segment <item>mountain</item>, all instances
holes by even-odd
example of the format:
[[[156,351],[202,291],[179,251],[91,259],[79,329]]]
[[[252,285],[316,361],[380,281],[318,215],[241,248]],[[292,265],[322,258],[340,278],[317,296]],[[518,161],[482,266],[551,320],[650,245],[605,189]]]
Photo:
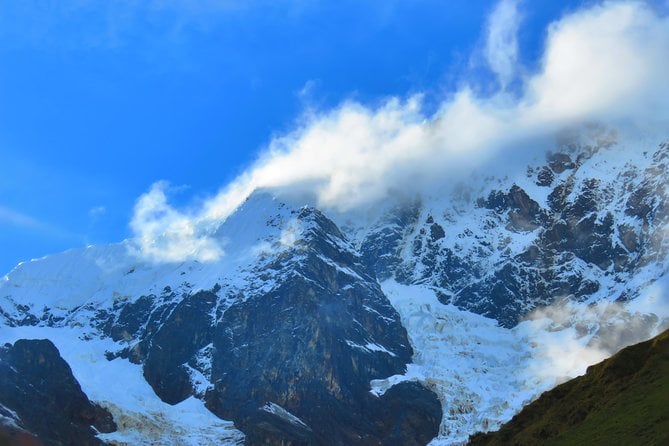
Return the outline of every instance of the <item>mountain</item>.
[[[669,330],[650,340],[625,348],[607,360],[589,367],[585,375],[569,381],[547,392],[525,408],[497,432],[473,435],[470,445],[489,445],[582,444],[597,445],[624,444],[663,445],[669,443],[669,350]]]
[[[266,193],[256,193],[220,230],[232,239],[226,259],[219,265],[203,265],[196,261],[157,269],[152,265],[134,266],[135,259],[120,246],[66,253],[16,270],[32,283],[27,291],[10,276],[5,286],[19,288],[7,299],[17,303],[18,296],[40,296],[29,305],[16,304],[3,311],[7,326],[22,327],[36,325],[56,328],[81,327],[87,331],[79,337],[101,337],[110,344],[105,350],[106,358],[141,364],[144,378],[163,402],[174,406],[191,397],[199,397],[213,414],[232,421],[244,432],[248,444],[425,444],[436,435],[442,414],[438,397],[420,383],[405,383],[378,397],[370,393],[370,381],[404,372],[414,353],[398,315],[350,244],[331,221],[314,208],[290,209]],[[55,275],[75,285],[66,291],[52,289],[53,278],[41,275],[52,266]],[[200,276],[209,289],[200,289],[190,282]],[[247,230],[253,221],[260,221],[263,231]],[[146,294],[131,294],[141,284],[147,284]],[[160,294],[150,294],[156,282],[160,283]],[[295,239],[288,242],[286,232],[296,232]],[[234,236],[243,232],[249,240]]]
[[[134,240],[73,250],[20,264],[0,281],[0,340],[9,349],[29,339],[48,339],[71,370],[85,397],[111,414],[117,430],[96,435],[100,441],[116,444],[284,444],[460,444],[476,431],[496,429],[544,391],[584,371],[583,352],[595,363],[625,345],[649,338],[668,323],[661,306],[669,263],[668,144],[619,140],[610,132],[594,128],[588,137],[564,139],[544,158],[536,159],[512,177],[482,173],[457,187],[411,196],[403,194],[379,207],[347,212],[305,205],[280,190],[256,190],[234,213],[207,231],[225,253],[212,261],[161,262],[143,256]],[[58,435],[31,426],[28,420],[38,413],[20,413],[16,401],[4,404],[0,417],[45,441]],[[13,368],[0,366],[0,379],[7,380]]]

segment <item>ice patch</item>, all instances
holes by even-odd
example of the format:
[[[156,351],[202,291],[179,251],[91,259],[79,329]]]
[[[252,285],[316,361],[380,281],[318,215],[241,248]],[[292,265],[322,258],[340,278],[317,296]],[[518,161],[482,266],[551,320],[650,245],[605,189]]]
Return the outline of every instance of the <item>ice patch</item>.
[[[361,345],[349,340],[345,340],[348,346],[367,352],[381,352],[389,355],[393,357],[397,356],[396,354],[388,350],[384,347],[378,344],[369,342],[365,345]]]
[[[272,402],[270,402],[261,408],[261,409],[269,413],[271,413],[293,424],[304,428],[311,431],[311,428],[299,418],[283,408],[279,405]]]

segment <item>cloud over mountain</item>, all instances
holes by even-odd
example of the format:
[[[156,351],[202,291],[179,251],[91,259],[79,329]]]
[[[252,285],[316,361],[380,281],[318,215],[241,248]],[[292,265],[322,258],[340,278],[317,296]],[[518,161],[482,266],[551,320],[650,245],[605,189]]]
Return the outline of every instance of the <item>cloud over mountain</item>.
[[[643,126],[647,130],[669,119],[669,57],[669,19],[642,2],[622,1],[601,3],[566,15],[548,28],[543,56],[537,71],[522,78],[518,94],[507,93],[505,87],[516,75],[517,52],[516,33],[520,14],[514,1],[502,0],[489,19],[485,56],[501,87],[493,95],[481,95],[468,83],[442,101],[434,114],[426,113],[420,95],[403,98],[390,98],[375,108],[348,101],[329,111],[306,114],[294,130],[271,140],[254,165],[216,195],[192,210],[177,210],[168,203],[163,182],[155,186],[137,201],[132,227],[143,253],[151,259],[172,261],[184,258],[212,260],[224,252],[211,237],[212,230],[235,209],[251,191],[260,187],[281,188],[312,194],[316,205],[342,211],[367,205],[397,194],[398,189],[410,194],[428,189],[450,177],[469,171],[492,157],[511,154],[529,141],[547,137],[567,126],[587,121]]]

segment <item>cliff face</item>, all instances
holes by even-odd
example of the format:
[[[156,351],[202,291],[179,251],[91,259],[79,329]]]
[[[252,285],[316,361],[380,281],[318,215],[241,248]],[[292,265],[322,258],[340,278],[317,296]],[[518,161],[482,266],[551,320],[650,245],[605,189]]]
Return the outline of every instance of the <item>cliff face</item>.
[[[225,420],[232,420],[245,435],[247,444],[427,444],[437,433],[443,412],[436,394],[419,383],[405,383],[381,396],[370,393],[370,381],[404,373],[414,354],[397,312],[387,300],[374,276],[336,225],[315,208],[288,208],[262,192],[250,198],[237,217],[245,224],[258,213],[266,230],[241,249],[235,271],[228,271],[220,265],[207,272],[207,280],[216,279],[210,289],[196,289],[188,274],[199,264],[179,265],[178,276],[182,284],[160,286],[160,294],[127,295],[111,300],[89,301],[70,309],[58,303],[52,307],[16,305],[4,313],[9,326],[43,325],[55,328],[83,324],[92,329],[90,336],[106,338],[114,342],[106,354],[108,360],[128,360],[142,367],[144,377],[161,400],[175,406],[193,397],[201,399],[208,409]],[[143,272],[129,266],[123,277],[152,270],[150,265]],[[289,244],[281,240],[288,226],[293,235]],[[101,260],[96,256],[92,264],[97,267]],[[146,290],[156,286],[145,282]]]
[[[335,225],[315,209],[302,209],[294,215],[303,229],[301,238],[291,247],[253,267],[262,282],[236,292],[225,311],[217,311],[218,294],[227,295],[226,284],[187,296],[169,310],[160,310],[155,331],[145,331],[138,344],[122,353],[143,364],[144,376],[162,400],[175,404],[198,392],[191,377],[203,377],[206,382],[200,388],[207,407],[222,418],[232,420],[247,436],[247,444],[383,444],[391,440],[403,444],[425,444],[436,435],[441,417],[441,406],[435,394],[419,384],[405,385],[379,399],[369,392],[371,380],[404,372],[413,352],[397,314]],[[121,326],[132,327],[138,311],[127,310],[119,319]],[[152,318],[148,314],[142,325]]]
[[[117,429],[110,413],[96,404],[91,403],[72,374],[70,367],[62,358],[53,343],[47,340],[18,340],[12,345],[8,344],[0,349],[0,431],[4,431],[9,443],[57,445],[79,444],[84,445],[98,445],[103,443],[94,435],[98,432],[112,432]]]

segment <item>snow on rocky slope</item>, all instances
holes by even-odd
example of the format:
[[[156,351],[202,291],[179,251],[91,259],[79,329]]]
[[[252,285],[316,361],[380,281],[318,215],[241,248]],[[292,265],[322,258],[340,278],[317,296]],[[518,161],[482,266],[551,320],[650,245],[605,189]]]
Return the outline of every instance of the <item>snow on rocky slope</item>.
[[[162,432],[174,442],[191,429],[196,438],[238,438],[223,421],[215,432],[200,428],[213,417],[205,408],[224,419],[231,419],[246,435],[247,444],[371,444],[389,442],[424,444],[437,433],[442,410],[436,395],[417,383],[402,384],[379,398],[368,393],[370,381],[403,372],[413,353],[398,316],[352,246],[329,219],[313,208],[286,206],[265,192],[257,192],[217,230],[217,235],[227,252],[220,260],[208,263],[189,261],[177,264],[156,264],[136,257],[132,242],[68,252],[23,264],[6,276],[0,288],[4,340],[10,342],[21,337],[48,336],[59,347],[66,349],[65,358],[74,362],[75,376],[84,383],[102,366],[117,371],[82,387],[98,402],[125,421],[116,423],[127,431],[106,436],[110,440],[142,437],[146,443],[176,417],[191,420],[193,424]],[[132,398],[121,400],[96,387],[122,376],[129,380]],[[130,420],[138,414],[156,428],[138,429],[144,422]],[[298,424],[286,421],[285,412],[302,421]],[[204,418],[193,416],[199,406]],[[150,387],[138,380],[141,373]],[[149,387],[155,396],[147,397]]]
[[[119,445],[160,444],[198,445],[241,444],[244,438],[243,434],[235,428],[232,423],[218,418],[205,409],[201,401],[191,398],[177,405],[169,405],[160,400],[143,377],[141,367],[122,359],[107,360],[105,353],[119,348],[111,339],[98,337],[97,333],[83,327],[66,327],[22,326],[18,327],[3,327],[0,331],[0,344],[12,343],[21,338],[51,340],[72,369],[73,374],[88,397],[110,411],[118,427],[118,431],[98,436],[104,441]]]
[[[581,302],[594,302],[603,299],[624,301],[634,299],[641,289],[665,274],[669,268],[669,238],[666,233],[669,220],[669,145],[656,142],[616,141],[612,135],[602,134],[591,140],[569,142],[557,147],[547,160],[528,166],[523,174],[507,178],[478,178],[452,191],[445,190],[440,197],[422,197],[391,209],[374,224],[355,230],[356,244],[380,279],[395,278],[399,283],[428,285],[437,292],[441,301],[497,320],[504,326],[513,327],[527,314],[536,308],[566,297]]]
[[[226,256],[213,263],[202,263],[194,260],[162,264],[145,261],[137,255],[135,244],[131,241],[76,249],[20,264],[0,281],[0,343],[11,343],[21,338],[46,338],[55,343],[88,396],[112,412],[119,428],[117,432],[100,436],[105,440],[117,444],[203,444],[238,443],[245,437],[229,422],[219,419],[206,409],[201,401],[191,397],[175,406],[161,401],[144,378],[141,366],[120,357],[109,361],[109,353],[121,350],[137,339],[113,339],[101,326],[101,317],[119,317],[123,309],[145,296],[152,296],[151,305],[154,309],[163,306],[173,308],[170,302],[203,289],[212,289],[216,283],[227,282],[232,289],[255,279],[246,272],[263,252],[282,249],[291,233],[299,228],[287,223],[290,213],[270,196],[261,194],[257,199],[246,203],[243,222],[232,216],[220,230],[226,242]],[[220,305],[228,306],[224,298]]]
[[[604,302],[593,306],[566,302],[534,312],[530,318],[511,329],[500,326],[495,320],[460,309],[451,304],[440,303],[433,289],[420,285],[403,285],[389,279],[382,284],[384,291],[400,314],[416,353],[407,373],[372,382],[372,392],[382,394],[391,386],[407,380],[417,380],[425,383],[440,396],[444,410],[439,436],[430,443],[435,446],[464,444],[473,432],[494,430],[509,420],[523,407],[545,391],[564,381],[583,374],[587,366],[599,362],[624,346],[652,337],[668,327],[669,280],[663,278],[634,302],[626,305]]]

